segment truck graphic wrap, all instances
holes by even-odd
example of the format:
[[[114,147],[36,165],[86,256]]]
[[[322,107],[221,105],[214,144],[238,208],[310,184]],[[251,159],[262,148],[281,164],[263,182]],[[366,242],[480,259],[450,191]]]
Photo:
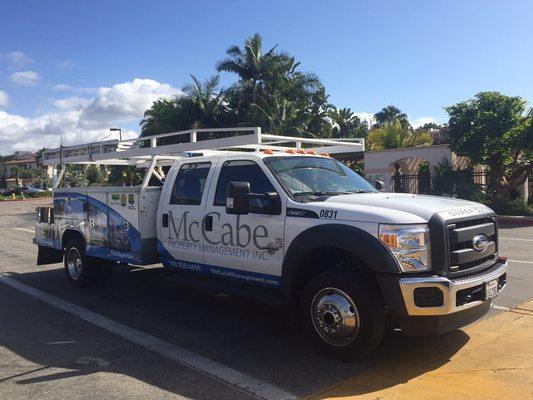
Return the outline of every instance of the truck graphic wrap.
[[[59,234],[68,229],[76,229],[83,233],[86,241],[86,255],[109,258],[116,261],[127,262],[141,262],[141,239],[140,232],[118,212],[106,204],[90,196],[79,193],[58,194],[54,199],[54,210],[58,235],[54,247],[59,245]]]
[[[157,249],[162,263],[165,267],[170,268],[207,275],[216,276],[242,282],[252,283],[257,285],[281,288],[281,277],[272,275],[256,273],[250,271],[227,268],[219,266],[207,265],[202,263],[198,263],[181,260],[174,258],[159,240],[157,244]]]

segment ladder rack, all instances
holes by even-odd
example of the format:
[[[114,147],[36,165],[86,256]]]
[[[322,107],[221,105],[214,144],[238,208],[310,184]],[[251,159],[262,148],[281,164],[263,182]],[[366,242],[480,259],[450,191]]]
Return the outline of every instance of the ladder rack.
[[[239,150],[258,151],[269,149],[276,151],[285,151],[289,149],[312,149],[318,153],[325,152],[334,155],[360,153],[364,152],[364,139],[320,139],[284,136],[262,133],[260,127],[237,127],[231,128],[197,129],[167,133],[121,141],[113,140],[58,148],[46,150],[43,154],[43,165],[90,164],[127,165],[147,166],[157,156],[158,161],[164,160],[167,156],[169,161],[190,152]]]

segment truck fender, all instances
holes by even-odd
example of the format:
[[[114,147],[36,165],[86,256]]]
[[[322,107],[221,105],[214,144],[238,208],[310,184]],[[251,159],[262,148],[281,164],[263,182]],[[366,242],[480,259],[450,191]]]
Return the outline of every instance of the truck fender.
[[[85,246],[86,246],[86,242],[84,234],[79,230],[75,228],[70,227],[66,229],[65,229],[62,235],[61,240],[61,248],[64,249],[67,244],[72,238],[79,237],[82,241],[84,245]]]
[[[380,241],[369,233],[357,227],[336,223],[315,226],[300,233],[291,243],[285,255],[282,270],[283,293],[290,298],[295,295],[294,290],[299,285],[296,281],[298,274],[298,270],[301,266],[299,260],[309,252],[323,247],[334,248],[348,252],[364,262],[370,271],[376,273],[399,273],[400,269],[396,260],[387,247]]]

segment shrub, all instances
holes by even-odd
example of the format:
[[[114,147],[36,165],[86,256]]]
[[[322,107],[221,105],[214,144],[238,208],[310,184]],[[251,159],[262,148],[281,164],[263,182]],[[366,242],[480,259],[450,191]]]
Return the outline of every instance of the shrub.
[[[532,210],[525,201],[521,198],[515,198],[515,199],[507,201],[489,205],[499,214],[508,215],[531,215],[533,214]]]

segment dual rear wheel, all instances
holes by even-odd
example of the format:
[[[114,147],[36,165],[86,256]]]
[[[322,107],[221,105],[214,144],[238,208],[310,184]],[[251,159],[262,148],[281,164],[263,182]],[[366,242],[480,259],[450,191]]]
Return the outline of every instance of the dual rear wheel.
[[[84,287],[107,282],[111,275],[113,263],[107,260],[86,256],[84,243],[78,239],[73,239],[67,243],[64,259],[65,273],[68,281],[73,285],[79,287]]]

